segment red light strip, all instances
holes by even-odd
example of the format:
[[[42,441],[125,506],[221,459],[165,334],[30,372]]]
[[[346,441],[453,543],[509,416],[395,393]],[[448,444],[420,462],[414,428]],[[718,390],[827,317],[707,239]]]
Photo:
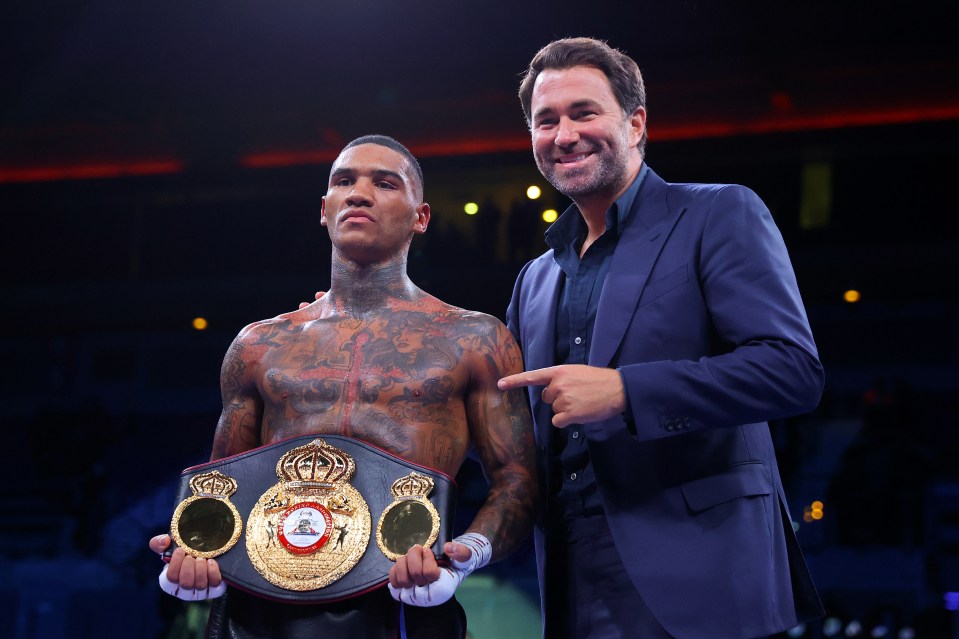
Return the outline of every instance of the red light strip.
[[[113,163],[95,164],[91,163],[66,166],[55,166],[20,168],[0,168],[0,183],[19,183],[75,180],[106,179],[120,177],[170,174],[182,172],[185,164],[178,160],[155,160],[127,164]]]
[[[411,144],[410,149],[418,158],[433,157],[449,157],[513,151],[524,151],[529,149],[529,137],[519,136],[493,138],[489,137],[439,141]],[[339,149],[334,150],[290,151],[277,151],[245,155],[239,163],[246,168],[277,168],[308,164],[331,164],[339,154]]]
[[[944,121],[959,119],[959,104],[951,105],[935,105],[879,111],[856,111],[792,117],[780,116],[741,122],[729,121],[704,122],[693,124],[653,124],[649,137],[658,141],[670,141],[750,135]],[[170,174],[182,172],[186,166],[181,160],[156,160],[130,163],[89,163],[66,166],[47,166],[24,168],[0,168],[0,183],[21,183],[72,180],[105,179],[121,177]],[[527,134],[496,137],[475,137],[452,140],[429,141],[411,144],[410,149],[419,157],[449,157],[520,151],[529,151],[530,140]],[[322,149],[302,151],[274,151],[244,155],[239,162],[242,167],[257,169],[333,163],[339,150]]]
[[[788,117],[779,116],[744,122],[704,122],[699,124],[652,127],[649,136],[658,140],[677,140],[804,131],[919,123],[959,119],[959,104],[931,107],[907,108],[894,110],[866,112],[839,112],[819,115]]]
[[[247,168],[277,168],[308,164],[331,164],[337,157],[339,150],[312,150],[310,151],[278,151],[244,155],[240,161],[240,165]]]
[[[959,104],[868,112],[856,111],[792,117],[777,116],[744,122],[722,121],[691,124],[655,124],[650,131],[650,138],[659,141],[669,141],[820,130],[954,120],[959,119]],[[411,144],[410,149],[418,157],[449,157],[530,150],[530,140],[527,134],[505,137],[488,137],[416,143]],[[305,164],[331,164],[335,159],[339,151],[326,150],[322,151],[288,152],[279,151],[247,155],[240,161],[243,166],[250,168],[284,167]]]

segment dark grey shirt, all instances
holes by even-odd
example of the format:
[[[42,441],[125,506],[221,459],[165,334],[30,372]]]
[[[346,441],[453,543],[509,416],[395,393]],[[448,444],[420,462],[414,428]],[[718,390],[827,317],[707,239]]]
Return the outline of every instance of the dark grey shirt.
[[[618,239],[633,215],[639,201],[638,194],[649,169],[644,162],[639,174],[630,186],[606,212],[606,230],[579,258],[579,250],[586,238],[587,227],[577,207],[572,204],[546,232],[546,242],[554,251],[554,258],[565,274],[556,320],[555,362],[562,364],[587,364],[599,299]],[[549,497],[556,500],[564,517],[569,518],[602,513],[602,508],[588,451],[584,428],[579,424],[572,424],[565,429],[557,429],[553,434],[554,447],[550,454],[551,472],[560,474],[561,480],[553,485],[559,486],[558,493]]]

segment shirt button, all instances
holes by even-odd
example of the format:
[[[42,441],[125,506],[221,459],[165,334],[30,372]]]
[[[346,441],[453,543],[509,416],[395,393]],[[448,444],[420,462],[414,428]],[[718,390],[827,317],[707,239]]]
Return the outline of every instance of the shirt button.
[[[572,438],[577,439],[579,436],[579,432],[577,431],[573,431],[572,436]]]
[[[581,344],[582,343],[582,339],[581,337],[577,337],[574,339],[574,343],[577,345]]]
[[[575,481],[577,478],[577,473],[573,472],[575,473],[571,473],[570,478],[570,479]]]

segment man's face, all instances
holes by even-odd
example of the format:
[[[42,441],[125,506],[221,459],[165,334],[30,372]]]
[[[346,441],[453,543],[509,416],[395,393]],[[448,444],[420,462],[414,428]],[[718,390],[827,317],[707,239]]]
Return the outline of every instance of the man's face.
[[[415,175],[406,158],[394,150],[375,144],[362,144],[344,150],[333,164],[327,193],[322,202],[322,224],[326,226],[335,248],[351,259],[363,261],[379,261],[390,258],[405,251],[413,234],[425,232],[429,219],[429,206],[421,201]]]
[[[641,159],[636,148],[645,125],[645,110],[641,108],[628,116],[624,114],[604,73],[595,67],[579,66],[566,69],[549,69],[542,71],[535,81],[531,102],[531,131],[534,156],[540,172],[557,190],[575,200],[579,197],[618,195],[626,186],[632,170],[637,170]]]

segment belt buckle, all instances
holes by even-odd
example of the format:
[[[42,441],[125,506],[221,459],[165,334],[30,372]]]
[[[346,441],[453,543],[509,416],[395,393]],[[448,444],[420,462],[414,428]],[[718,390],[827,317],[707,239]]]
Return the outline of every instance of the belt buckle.
[[[314,590],[326,586],[349,572],[357,563],[368,547],[371,527],[370,510],[363,496],[349,482],[356,470],[356,463],[349,454],[318,438],[307,444],[291,449],[280,458],[276,465],[276,472],[279,482],[267,490],[256,502],[247,521],[246,546],[251,563],[266,580],[279,587],[294,591]]]

